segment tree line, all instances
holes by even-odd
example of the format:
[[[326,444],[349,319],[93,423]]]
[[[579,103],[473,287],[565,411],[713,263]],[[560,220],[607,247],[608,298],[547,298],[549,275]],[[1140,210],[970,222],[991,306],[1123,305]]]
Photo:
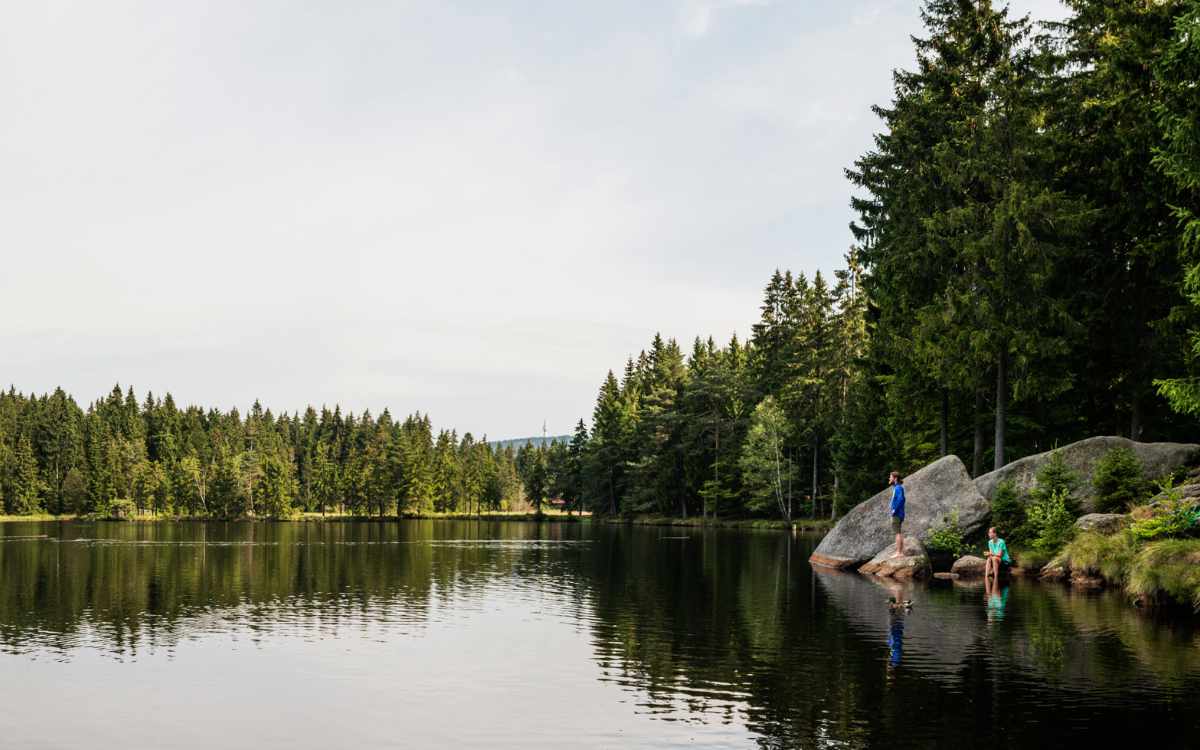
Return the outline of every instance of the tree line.
[[[910,470],[948,452],[963,456],[975,476],[1024,455],[1095,434],[1119,434],[1142,440],[1194,437],[1200,390],[1194,367],[1200,341],[1194,332],[1200,296],[1200,9],[1199,0],[1069,0],[1067,20],[1043,24],[983,0],[927,0],[922,7],[924,34],[914,38],[916,66],[895,72],[892,102],[873,108],[883,124],[870,147],[846,172],[854,187],[853,243],[832,284],[823,276],[775,272],[766,286],[760,316],[747,342],[696,340],[686,357],[676,341],[656,336],[649,348],[604,379],[582,450],[580,482],[571,489],[600,513],[657,513],[684,516],[832,514],[880,489],[888,468]]]
[[[432,513],[477,513],[521,509],[527,504],[519,468],[532,462],[510,447],[497,449],[467,433],[460,438],[453,430],[433,431],[428,415],[416,414],[399,421],[384,410],[379,416],[343,414],[339,407],[276,416],[256,402],[244,417],[235,409],[225,412],[193,406],[178,408],[170,394],[160,399],[148,394],[140,404],[131,387],[123,393],[119,386],[84,409],[61,389],[42,396],[0,391],[0,497],[9,514],[64,513],[126,516],[139,513],[211,518],[288,517],[302,511],[381,516]]]

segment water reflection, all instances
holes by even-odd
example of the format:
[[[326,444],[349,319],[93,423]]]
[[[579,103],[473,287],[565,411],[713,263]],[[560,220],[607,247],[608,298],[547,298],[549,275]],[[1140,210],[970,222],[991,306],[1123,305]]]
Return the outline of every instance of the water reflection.
[[[355,726],[357,746],[444,743],[525,746],[536,740],[561,746],[759,745],[766,747],[925,747],[1004,742],[1044,746],[1078,740],[1079,731],[1120,739],[1153,727],[1160,736],[1183,738],[1200,726],[1200,642],[1190,624],[1149,619],[1116,597],[1033,583],[916,585],[809,568],[813,539],[782,534],[551,524],[412,522],[401,523],[249,524],[61,524],[0,526],[0,645],[10,674],[22,673],[24,691],[10,686],[0,698],[16,717],[43,711],[33,684],[52,691],[104,682],[87,700],[104,706],[91,730],[114,729],[122,705],[152,700],[122,681],[148,672],[194,702],[247,689],[260,709],[285,713],[311,696],[291,692],[297,669],[307,669],[327,712],[344,717],[369,708],[371,723]],[[332,727],[346,733],[349,721],[321,722],[318,714],[299,712],[277,738],[308,747]],[[166,726],[193,718],[186,704],[158,706],[154,716]],[[222,715],[241,710],[227,697],[210,709]],[[55,662],[70,664],[72,682],[62,684]],[[912,609],[888,607],[888,598],[912,601]],[[176,744],[203,748],[208,737]]]
[[[985,596],[987,611],[987,618],[989,622],[997,622],[1003,620],[1009,596],[1009,586],[993,577],[984,577]]]

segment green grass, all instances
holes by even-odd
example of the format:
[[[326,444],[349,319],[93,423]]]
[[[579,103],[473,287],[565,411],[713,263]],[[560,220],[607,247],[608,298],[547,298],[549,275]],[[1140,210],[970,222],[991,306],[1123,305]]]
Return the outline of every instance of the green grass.
[[[1126,530],[1112,535],[1104,535],[1096,533],[1081,533],[1063,548],[1052,560],[1052,564],[1062,566],[1072,571],[1092,576],[1099,576],[1114,584],[1124,585],[1139,546],[1136,538]]]
[[[1166,597],[1181,603],[1190,604],[1195,611],[1200,612],[1200,539],[1168,539],[1147,544],[1138,551],[1129,570],[1126,590],[1135,597],[1149,597],[1154,599]]]
[[[1035,570],[1039,570],[1049,563],[1053,557],[1052,554],[1031,548],[1017,547],[1010,548],[1010,556],[1014,559],[1014,564],[1019,566],[1024,569]]]
[[[55,515],[47,513],[39,513],[27,515],[10,515],[0,514],[0,523],[7,522],[54,521],[66,521],[73,520],[77,517],[72,514]]]

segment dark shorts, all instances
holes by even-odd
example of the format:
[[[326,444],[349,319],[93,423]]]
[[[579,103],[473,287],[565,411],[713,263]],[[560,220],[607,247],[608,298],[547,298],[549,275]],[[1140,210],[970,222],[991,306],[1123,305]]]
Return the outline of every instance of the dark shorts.
[[[898,517],[893,516],[891,519],[892,529],[894,533],[899,534],[901,533],[903,519]]]

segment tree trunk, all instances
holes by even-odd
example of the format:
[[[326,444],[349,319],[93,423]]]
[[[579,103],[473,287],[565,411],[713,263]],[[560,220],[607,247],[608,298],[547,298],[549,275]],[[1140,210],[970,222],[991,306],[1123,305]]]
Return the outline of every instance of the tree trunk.
[[[836,502],[838,498],[839,486],[839,479],[835,464],[833,487],[833,489],[830,506],[830,520],[832,521],[836,519]]]
[[[997,364],[996,391],[994,442],[995,446],[994,469],[1001,469],[1005,464],[1005,446],[1008,390],[1007,379],[1008,354],[1006,350],[1001,350]]]
[[[983,417],[984,407],[984,394],[982,388],[976,388],[974,408],[973,412],[974,434],[972,476],[977,477],[982,473],[985,441],[985,433]]]
[[[948,389],[942,387],[941,392],[940,427],[939,444],[939,451],[941,456],[946,456],[949,452],[948,446],[949,418],[949,410],[950,406]]]
[[[813,442],[812,482],[812,491],[813,513],[815,519],[816,513],[818,493],[820,438],[820,434],[815,434]]]
[[[1130,424],[1130,439],[1136,441],[1140,441],[1143,428],[1142,403],[1136,392],[1132,398]]]

